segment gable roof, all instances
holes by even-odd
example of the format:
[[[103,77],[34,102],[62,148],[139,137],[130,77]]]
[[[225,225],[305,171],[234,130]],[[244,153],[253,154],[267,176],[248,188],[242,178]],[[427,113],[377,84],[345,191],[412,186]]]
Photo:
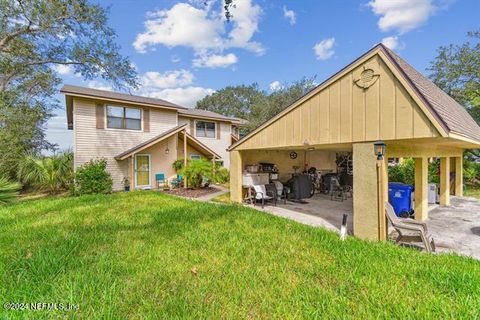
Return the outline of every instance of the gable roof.
[[[187,124],[183,124],[166,131],[133,147],[113,157],[117,160],[123,160],[129,157],[162,141],[186,129]],[[219,159],[221,158],[220,156],[197,139],[191,135],[185,132],[188,140],[189,139],[192,141],[196,148],[203,152]]]
[[[394,52],[382,44],[380,45],[387,55],[398,68],[424,101],[438,120],[440,120],[449,132],[453,132],[475,140],[480,141],[480,128],[474,119],[470,115],[467,110],[446,93],[437,86],[429,79],[419,72]]]
[[[113,157],[117,160],[123,160],[135,153],[137,153],[157,143],[170,137],[186,128],[186,124],[182,125],[180,125],[164,132],[135,146]]]
[[[59,92],[69,95],[79,96],[102,99],[110,100],[114,100],[146,105],[153,106],[163,107],[177,109],[188,109],[185,107],[183,107],[165,100],[134,95],[103,90],[94,89],[85,87],[70,85],[64,85]]]
[[[379,51],[383,52],[387,59],[392,63],[411,86],[415,94],[418,98],[425,106],[439,127],[447,134],[451,133],[475,140],[475,143],[480,144],[480,127],[464,108],[427,78],[402,59],[395,53],[382,44],[379,43],[305,94],[293,102],[286,108],[275,116],[267,120],[254,130],[241,139],[230,146],[228,150],[232,150],[287,113],[294,109],[323,88],[329,85],[332,81],[358,63],[366,57]]]

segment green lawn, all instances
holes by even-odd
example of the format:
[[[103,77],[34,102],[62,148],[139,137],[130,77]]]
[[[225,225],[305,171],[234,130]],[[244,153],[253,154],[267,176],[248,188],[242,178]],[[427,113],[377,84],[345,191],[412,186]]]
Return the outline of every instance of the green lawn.
[[[465,196],[474,197],[478,199],[480,199],[480,188],[476,187],[467,186],[467,187],[464,193]]]
[[[70,303],[78,306],[78,311],[6,311],[2,308],[0,318],[17,317],[41,318],[67,316],[78,318],[356,318],[480,318],[480,263],[474,260],[450,255],[431,255],[385,243],[370,243],[351,238],[342,243],[336,234],[272,216],[255,210],[233,205],[202,203],[184,200],[154,192],[130,192],[106,196],[29,200],[0,210],[0,302],[24,302]]]

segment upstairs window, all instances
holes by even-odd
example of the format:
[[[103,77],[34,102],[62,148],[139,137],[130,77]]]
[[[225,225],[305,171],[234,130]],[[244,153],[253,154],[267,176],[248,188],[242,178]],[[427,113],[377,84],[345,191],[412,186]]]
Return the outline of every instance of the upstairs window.
[[[196,137],[216,138],[216,126],[215,122],[200,121],[196,121]]]
[[[125,107],[115,106],[107,106],[107,128],[125,129],[136,130],[141,130],[141,110],[136,108]]]

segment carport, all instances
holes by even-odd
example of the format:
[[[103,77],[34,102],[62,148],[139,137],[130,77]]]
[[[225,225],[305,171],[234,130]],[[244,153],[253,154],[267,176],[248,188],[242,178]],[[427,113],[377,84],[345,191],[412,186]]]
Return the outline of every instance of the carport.
[[[279,165],[280,176],[291,174],[294,166],[301,168],[305,167],[306,155],[303,159],[301,154],[318,153],[318,165],[330,166],[332,156],[342,152],[351,152],[353,161],[353,234],[361,238],[386,240],[386,223],[382,204],[387,198],[388,187],[387,164],[388,158],[413,157],[415,161],[415,205],[416,219],[428,220],[428,160],[433,157],[441,159],[440,180],[440,206],[450,206],[450,174],[455,171],[455,196],[462,196],[463,185],[462,180],[463,150],[480,147],[480,129],[465,109],[392,51],[380,44],[367,52],[242,139],[230,147],[231,199],[236,202],[242,202],[245,190],[242,185],[242,175],[246,165],[269,160]],[[387,148],[383,160],[377,161],[373,143],[378,140],[383,140]],[[292,159],[291,152],[298,154],[300,160]]]

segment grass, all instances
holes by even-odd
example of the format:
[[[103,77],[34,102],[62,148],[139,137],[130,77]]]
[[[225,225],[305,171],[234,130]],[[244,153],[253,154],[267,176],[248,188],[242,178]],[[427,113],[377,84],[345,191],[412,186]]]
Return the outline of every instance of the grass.
[[[233,202],[230,199],[230,192],[226,192],[226,193],[220,195],[212,199],[213,202],[224,203],[232,204],[231,203]]]
[[[480,189],[479,187],[467,186],[467,187],[464,193],[465,196],[474,197],[478,199],[480,199]]]
[[[480,318],[480,263],[472,259],[450,255],[431,255],[385,243],[373,243],[351,238],[342,243],[336,234],[235,205],[223,205],[190,201],[154,192],[130,192],[104,196],[86,196],[74,198],[53,198],[25,201],[0,210],[0,302],[27,302],[70,303],[79,306],[77,311],[0,311],[0,318],[47,318],[56,317],[95,318],[383,318]]]

